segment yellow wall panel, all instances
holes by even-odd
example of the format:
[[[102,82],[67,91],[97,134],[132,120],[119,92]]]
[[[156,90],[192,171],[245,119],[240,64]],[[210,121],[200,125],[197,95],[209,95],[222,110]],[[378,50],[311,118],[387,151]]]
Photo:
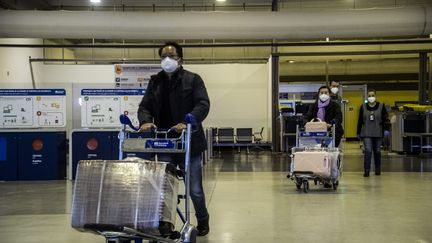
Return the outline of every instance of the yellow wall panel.
[[[344,91],[343,96],[344,94],[344,99],[348,101],[346,105],[345,122],[345,136],[348,138],[354,138],[357,136],[356,134],[359,109],[363,101],[362,95],[362,91]]]
[[[377,91],[377,100],[381,102],[383,102],[387,105],[393,106],[395,105],[395,101],[418,101],[418,91]]]

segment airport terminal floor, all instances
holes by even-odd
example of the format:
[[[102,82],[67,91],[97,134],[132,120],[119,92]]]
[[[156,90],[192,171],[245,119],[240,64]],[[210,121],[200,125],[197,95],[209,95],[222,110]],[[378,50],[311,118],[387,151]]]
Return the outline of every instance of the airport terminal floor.
[[[199,243],[230,242],[246,242],[250,243],[267,242],[393,242],[414,242],[423,243],[432,242],[432,203],[432,156],[426,154],[420,155],[400,155],[383,152],[382,176],[375,176],[373,172],[369,178],[362,177],[362,153],[357,142],[344,144],[343,173],[339,188],[335,190],[312,185],[308,194],[296,190],[295,184],[286,177],[290,159],[286,154],[273,154],[269,151],[252,151],[247,155],[245,151],[229,150],[222,151],[206,165],[204,184],[210,216],[211,231],[209,235],[197,239]],[[10,243],[99,242],[106,242],[103,237],[87,233],[81,233],[71,228],[70,223],[71,217],[70,213],[73,183],[69,181],[47,181],[27,182],[0,182],[0,242]]]

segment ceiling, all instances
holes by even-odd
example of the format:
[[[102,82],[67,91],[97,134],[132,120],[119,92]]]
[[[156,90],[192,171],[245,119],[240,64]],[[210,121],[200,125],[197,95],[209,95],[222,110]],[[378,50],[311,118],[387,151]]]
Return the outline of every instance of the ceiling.
[[[93,4],[88,0],[0,0],[0,8],[6,9],[27,10],[77,10],[130,11],[271,11],[272,0],[227,0],[224,2],[218,2],[214,0],[146,0],[141,1],[133,0],[101,0],[101,3]],[[431,0],[336,0],[275,0],[278,4],[280,11],[298,9],[314,8],[323,9],[347,9],[370,8],[387,8],[424,5],[431,4]]]
[[[110,11],[246,11],[271,11],[272,0],[227,0],[223,4],[213,0],[156,0],[139,1],[127,0],[104,0],[99,4],[91,4],[89,0],[0,0],[0,9],[33,10]],[[371,56],[325,56],[303,57],[281,57],[281,74],[302,75],[306,73],[320,75],[325,71],[325,62],[330,62],[331,71],[338,74],[364,73],[371,72],[389,72],[394,73],[398,70],[405,73],[411,73],[416,72],[418,65],[417,55],[413,54],[406,55]],[[280,11],[303,9],[337,10],[342,9],[387,8],[394,8],[414,6],[432,6],[432,0],[282,0],[276,2]],[[189,59],[196,60],[195,63],[206,62],[249,62],[259,62],[266,61],[272,51],[270,47],[250,47],[210,48],[188,48],[184,50]],[[63,49],[44,49],[45,58],[72,58],[93,60],[98,59],[146,59],[158,61],[156,49],[88,49],[78,47]],[[334,51],[397,50],[406,48],[413,49],[431,49],[432,42],[422,45],[383,45],[320,47],[301,46],[297,47],[279,47],[280,52]],[[130,44],[160,44],[165,40],[126,40],[104,39],[54,39],[44,40],[44,44],[119,44],[123,43]],[[177,40],[181,43],[267,43],[273,41],[269,39],[257,40]],[[283,42],[288,40],[272,40],[278,42]]]

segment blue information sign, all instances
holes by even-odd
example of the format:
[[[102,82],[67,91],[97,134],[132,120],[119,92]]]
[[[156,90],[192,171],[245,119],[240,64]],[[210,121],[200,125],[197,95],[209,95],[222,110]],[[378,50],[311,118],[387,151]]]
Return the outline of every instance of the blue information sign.
[[[0,96],[64,96],[67,94],[66,93],[65,89],[0,89]]]
[[[81,95],[84,96],[130,96],[137,95],[141,96],[145,94],[145,89],[82,89],[81,91]]]

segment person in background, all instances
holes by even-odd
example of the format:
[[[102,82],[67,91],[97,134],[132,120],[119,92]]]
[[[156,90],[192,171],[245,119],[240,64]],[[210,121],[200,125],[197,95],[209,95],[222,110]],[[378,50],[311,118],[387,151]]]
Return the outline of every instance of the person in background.
[[[388,122],[388,114],[384,104],[376,101],[376,91],[373,89],[369,89],[367,95],[368,93],[367,103],[363,104],[360,108],[357,129],[357,136],[363,140],[364,148],[364,177],[369,177],[371,166],[372,153],[373,153],[375,166],[375,175],[381,175],[381,147],[385,129],[388,130],[387,126]]]
[[[342,99],[340,95],[340,81],[334,80],[332,82],[331,80],[330,86],[331,96],[332,100],[336,101],[339,105],[340,107],[342,104]]]
[[[330,98],[330,88],[327,86],[321,86],[318,91],[318,97],[315,102],[310,106],[305,118],[308,122],[315,118],[318,118],[327,123],[329,129],[334,123],[335,127],[335,147],[338,147],[344,132],[342,125],[342,114],[340,105],[335,101]]]
[[[206,141],[202,125],[202,122],[209,113],[210,103],[206,88],[202,79],[199,75],[186,70],[182,68],[183,56],[182,46],[174,42],[168,42],[159,49],[159,55],[161,59],[161,66],[163,70],[151,77],[143,99],[139,105],[138,116],[141,131],[149,131],[156,127],[163,128],[170,128],[178,133],[186,128],[185,118],[186,114],[191,113],[197,121],[197,130],[192,133],[191,142],[190,175],[190,193],[195,210],[198,223],[197,229],[199,236],[203,236],[209,233],[209,216],[205,200],[205,196],[202,184],[202,153],[206,148]],[[184,170],[184,155],[174,155],[170,156],[159,156],[159,160],[174,163]]]

